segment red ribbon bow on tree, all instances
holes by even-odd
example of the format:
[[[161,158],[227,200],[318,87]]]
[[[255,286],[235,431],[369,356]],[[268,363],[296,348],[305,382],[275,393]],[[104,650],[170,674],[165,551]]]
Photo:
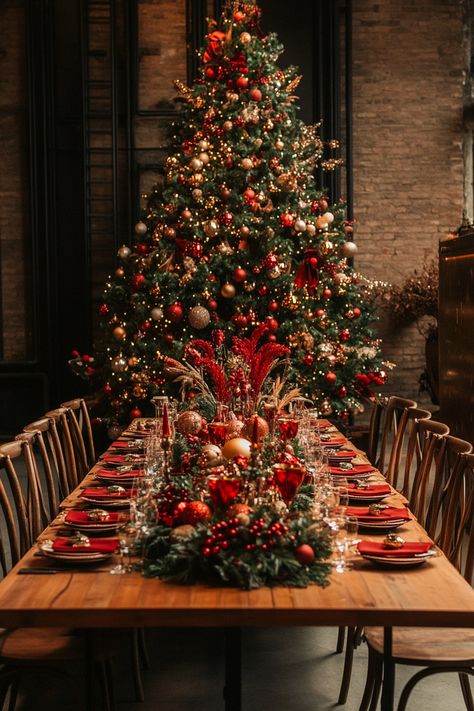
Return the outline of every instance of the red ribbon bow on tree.
[[[299,288],[307,287],[307,291],[311,295],[319,284],[319,272],[318,268],[319,262],[316,249],[310,248],[305,251],[302,263],[298,269],[294,282],[295,286]]]
[[[223,52],[222,44],[225,39],[225,33],[216,30],[209,35],[209,42],[206,49],[204,53],[203,60],[204,63],[216,62],[217,64],[219,58]]]

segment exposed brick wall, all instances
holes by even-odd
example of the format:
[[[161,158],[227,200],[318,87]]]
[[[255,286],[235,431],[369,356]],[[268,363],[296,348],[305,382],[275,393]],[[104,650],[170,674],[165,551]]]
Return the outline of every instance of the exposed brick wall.
[[[464,61],[462,4],[457,0],[356,0],[353,4],[353,36],[354,152],[355,214],[358,224],[356,237],[360,248],[356,267],[368,276],[400,284],[407,274],[437,254],[438,241],[461,222],[463,203],[462,106]],[[396,332],[386,323],[381,329],[386,357],[399,364],[391,379],[390,389],[394,392],[417,397],[418,378],[424,364],[424,341],[414,326]]]

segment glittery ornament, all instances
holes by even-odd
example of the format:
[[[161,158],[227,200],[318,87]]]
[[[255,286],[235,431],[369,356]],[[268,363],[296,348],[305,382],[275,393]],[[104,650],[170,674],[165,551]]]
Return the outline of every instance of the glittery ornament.
[[[202,418],[200,414],[191,410],[189,410],[184,412],[179,415],[176,421],[176,430],[180,433],[185,435],[190,434],[194,435],[198,433],[202,427]]]
[[[341,253],[344,257],[351,258],[355,256],[358,251],[358,247],[357,247],[356,243],[349,241],[343,244],[340,249]]]
[[[127,246],[126,245],[122,245],[119,249],[117,253],[117,256],[122,259],[126,259],[130,256],[131,252],[131,249]]]
[[[137,235],[145,235],[147,232],[147,226],[144,222],[140,221],[134,225],[134,230]]]
[[[128,368],[127,360],[122,356],[116,356],[111,362],[111,369],[115,372],[122,373],[120,372],[125,372]]]
[[[213,237],[214,236],[218,233],[219,229],[219,225],[217,221],[215,220],[208,220],[208,221],[204,223],[204,230],[205,234],[209,237]]]
[[[206,328],[210,322],[210,313],[205,307],[201,306],[194,306],[189,312],[188,316],[188,320],[191,326],[196,329],[199,330]]]

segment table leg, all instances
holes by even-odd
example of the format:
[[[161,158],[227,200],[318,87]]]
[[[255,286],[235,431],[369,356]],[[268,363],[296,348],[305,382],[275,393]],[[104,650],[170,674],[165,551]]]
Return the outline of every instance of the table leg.
[[[85,661],[86,669],[86,711],[95,711],[95,662],[95,631],[92,629],[85,629],[85,651],[86,657]]]
[[[225,685],[224,689],[225,711],[241,711],[242,704],[241,693],[242,640],[242,633],[241,628],[225,628]]]
[[[383,672],[383,681],[381,705],[381,711],[393,711],[394,707],[395,665],[393,661],[392,651],[393,631],[391,627],[384,627],[384,649]]]

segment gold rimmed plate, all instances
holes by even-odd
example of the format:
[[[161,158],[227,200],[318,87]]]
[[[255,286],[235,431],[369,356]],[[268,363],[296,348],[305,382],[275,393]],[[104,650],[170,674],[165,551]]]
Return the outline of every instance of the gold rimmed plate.
[[[53,540],[47,540],[38,544],[40,551],[47,557],[55,560],[61,562],[79,564],[89,564],[104,561],[112,557],[114,553],[105,553],[95,552],[91,553],[86,551],[82,552],[75,551],[70,553],[58,552],[53,550]]]
[[[406,557],[393,557],[380,555],[366,554],[359,554],[362,558],[371,562],[377,565],[381,565],[385,567],[390,567],[394,568],[401,567],[414,567],[422,564],[431,558],[436,557],[436,553],[433,551],[428,551],[428,552]]]

